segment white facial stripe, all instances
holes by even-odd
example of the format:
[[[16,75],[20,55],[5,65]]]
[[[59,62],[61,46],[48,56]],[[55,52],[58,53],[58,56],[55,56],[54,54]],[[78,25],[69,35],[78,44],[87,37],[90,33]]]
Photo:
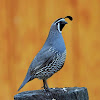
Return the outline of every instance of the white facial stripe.
[[[58,30],[61,34],[60,27],[60,23],[58,23]]]
[[[54,24],[61,22],[59,21],[65,21],[65,19],[61,19],[59,20]]]

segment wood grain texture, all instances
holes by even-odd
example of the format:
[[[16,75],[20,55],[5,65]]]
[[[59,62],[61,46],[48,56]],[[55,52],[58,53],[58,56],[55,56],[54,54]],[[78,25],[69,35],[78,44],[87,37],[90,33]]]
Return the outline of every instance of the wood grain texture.
[[[49,88],[49,90],[48,91],[43,89],[41,90],[27,91],[22,92],[17,94],[17,95],[14,96],[14,100],[89,100],[88,93],[87,89],[84,87],[78,88],[80,87],[74,87],[70,88]]]
[[[90,99],[91,100],[99,100],[100,98],[100,94],[99,96],[100,90],[100,38],[100,15],[99,10],[100,12],[100,5],[99,7],[100,1],[98,0],[90,0],[92,1],[86,0],[60,0],[62,1],[54,0],[4,0],[0,0],[0,80],[1,78],[0,85],[0,89],[4,92],[0,92],[0,99],[3,100],[13,100],[13,95],[17,94],[17,90],[22,82],[26,74],[28,68],[31,62],[35,56],[42,47],[48,35],[51,24],[58,18],[68,16],[68,15],[72,16],[74,20],[72,22],[66,19],[66,20],[69,24],[64,27],[63,31],[63,35],[67,50],[67,56],[65,64],[63,68],[63,69],[51,77],[48,81],[49,87],[72,87],[76,86],[81,87],[87,87],[89,93]],[[21,91],[41,89],[42,85],[42,81],[38,80],[39,79],[34,79],[34,80],[25,85],[25,86]]]

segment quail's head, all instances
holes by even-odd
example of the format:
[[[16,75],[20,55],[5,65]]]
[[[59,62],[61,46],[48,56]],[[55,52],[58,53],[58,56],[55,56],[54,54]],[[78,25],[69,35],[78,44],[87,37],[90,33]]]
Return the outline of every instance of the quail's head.
[[[72,17],[71,16],[67,16],[64,18],[60,18],[55,21],[51,26],[50,30],[57,31],[61,33],[62,31],[62,30],[66,24],[68,24],[65,20],[65,18],[69,18],[72,22]]]

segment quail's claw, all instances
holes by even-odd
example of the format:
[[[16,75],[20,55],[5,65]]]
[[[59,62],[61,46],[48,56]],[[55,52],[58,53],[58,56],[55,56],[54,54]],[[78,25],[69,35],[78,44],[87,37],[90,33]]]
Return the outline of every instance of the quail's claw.
[[[43,88],[44,88],[44,86],[40,87]]]

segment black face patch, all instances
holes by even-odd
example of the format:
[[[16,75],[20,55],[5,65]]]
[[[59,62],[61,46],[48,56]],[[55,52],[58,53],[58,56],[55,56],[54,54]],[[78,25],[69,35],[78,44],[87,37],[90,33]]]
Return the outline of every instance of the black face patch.
[[[61,24],[60,22],[60,31],[62,31],[62,30],[65,25],[66,24]]]
[[[56,24],[57,26],[57,30],[62,31],[62,30],[65,25],[63,22],[60,22]]]

